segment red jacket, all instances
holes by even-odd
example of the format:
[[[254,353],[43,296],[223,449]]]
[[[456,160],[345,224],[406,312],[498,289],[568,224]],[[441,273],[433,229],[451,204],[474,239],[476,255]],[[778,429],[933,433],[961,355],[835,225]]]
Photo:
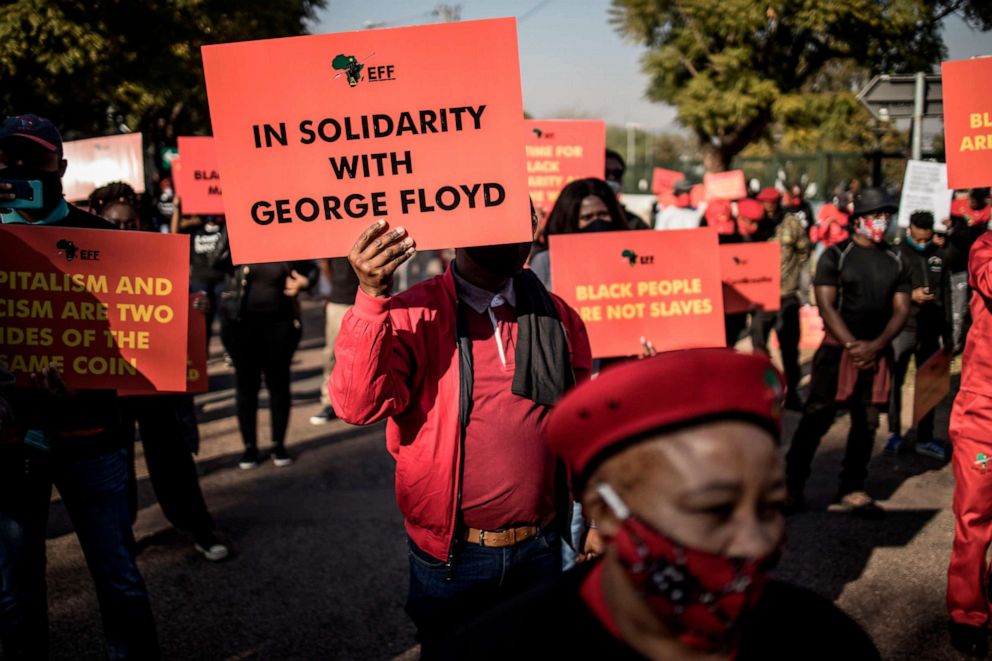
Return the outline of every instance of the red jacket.
[[[334,349],[336,363],[328,388],[336,414],[347,423],[364,425],[388,418],[386,433],[387,448],[396,461],[395,488],[397,504],[404,517],[407,532],[418,547],[438,559],[448,560],[455,531],[461,445],[459,422],[460,374],[456,335],[456,293],[451,267],[443,274],[390,298],[371,298],[359,290],[354,307],[345,315]],[[591,356],[586,330],[578,314],[557,296],[552,296],[569,343],[572,365],[577,382],[589,377]]]
[[[961,390],[970,391],[986,396],[992,396],[992,312],[990,308],[992,304],[992,233],[986,232],[972,246],[968,263],[969,283],[973,293],[970,303],[972,324],[967,337],[962,366]]]

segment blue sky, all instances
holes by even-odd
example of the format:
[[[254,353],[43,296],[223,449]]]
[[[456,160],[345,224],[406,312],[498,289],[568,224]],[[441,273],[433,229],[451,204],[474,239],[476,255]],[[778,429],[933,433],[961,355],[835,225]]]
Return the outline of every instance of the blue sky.
[[[580,115],[605,119],[610,125],[635,122],[655,131],[675,130],[673,108],[643,99],[647,80],[640,70],[639,59],[642,49],[621,39],[607,23],[608,0],[451,0],[447,4],[460,4],[462,20],[509,16],[517,16],[524,104],[526,110],[536,117]],[[368,21],[394,27],[432,22],[431,12],[438,0],[329,0],[328,7],[320,13],[314,32],[336,32],[363,29]],[[961,59],[981,54],[992,54],[992,34],[973,31],[953,16],[945,25],[945,38],[951,59]]]

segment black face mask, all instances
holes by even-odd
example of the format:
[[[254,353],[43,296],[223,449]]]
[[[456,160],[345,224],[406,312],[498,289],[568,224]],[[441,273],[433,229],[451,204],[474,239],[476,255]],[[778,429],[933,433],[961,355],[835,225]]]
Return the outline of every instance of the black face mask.
[[[13,179],[36,180],[41,181],[42,193],[42,208],[26,210],[30,212],[32,216],[47,216],[59,203],[63,197],[63,191],[61,177],[58,171],[54,172],[21,166],[11,166],[0,171],[0,179],[7,180]]]
[[[529,255],[531,247],[531,242],[524,243],[469,247],[464,249],[468,256],[479,266],[495,276],[509,278],[514,276],[521,271]]]
[[[609,231],[613,230],[613,226],[612,222],[601,219],[596,219],[586,226],[579,229],[579,233],[592,233]]]

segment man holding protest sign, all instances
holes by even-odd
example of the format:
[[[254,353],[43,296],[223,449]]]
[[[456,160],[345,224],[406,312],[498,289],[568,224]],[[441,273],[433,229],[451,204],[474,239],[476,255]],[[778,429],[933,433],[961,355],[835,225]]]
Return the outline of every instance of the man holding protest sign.
[[[756,199],[764,205],[764,217],[753,240],[778,241],[780,248],[781,280],[781,303],[777,312],[759,310],[752,316],[751,335],[754,348],[767,354],[767,346],[771,330],[775,330],[781,351],[787,386],[786,408],[799,411],[802,406],[798,391],[801,374],[799,359],[801,288],[802,276],[811,254],[811,247],[804,225],[798,216],[791,212],[784,213],[781,206],[781,193],[771,186],[762,190]]]
[[[546,416],[559,397],[576,382],[589,377],[592,356],[584,327],[576,312],[546,290],[525,265],[530,242],[459,249],[455,261],[444,274],[391,297],[394,270],[415,253],[415,241],[402,226],[390,230],[385,221],[377,221],[360,236],[349,257],[361,283],[354,307],[346,314],[335,346],[336,362],[330,385],[332,402],[341,419],[353,424],[368,424],[387,418],[387,447],[396,460],[396,499],[406,521],[410,552],[410,590],[406,609],[416,624],[426,657],[438,636],[497,601],[561,570],[560,543],[569,530],[570,499],[563,469],[542,441]]]
[[[889,221],[897,206],[882,189],[863,189],[856,197],[852,220],[855,232],[851,240],[830,248],[820,257],[814,282],[817,303],[827,331],[826,337],[814,357],[810,390],[802,418],[787,454],[787,477],[791,510],[798,511],[805,507],[803,492],[818,444],[833,424],[839,407],[846,404],[850,413],[851,423],[836,502],[838,509],[869,517],[878,517],[882,511],[864,489],[881,407],[888,404],[890,381],[891,342],[903,328],[909,315],[911,283],[908,271],[884,240]]]
[[[45,544],[51,489],[55,484],[71,518],[94,581],[103,621],[107,656],[114,659],[155,659],[159,656],[156,630],[145,585],[138,569],[128,506],[126,454],[120,443],[117,397],[113,390],[68,391],[57,369],[50,364],[42,373],[32,375],[36,387],[14,389],[9,399],[14,423],[0,447],[0,637],[6,657],[16,659],[47,658],[48,649]],[[0,126],[0,207],[11,206],[0,217],[3,223],[113,230],[112,224],[68,204],[63,198],[61,180],[68,162],[63,158],[61,136],[52,123],[33,114],[7,118]],[[25,207],[25,184],[41,197]]]

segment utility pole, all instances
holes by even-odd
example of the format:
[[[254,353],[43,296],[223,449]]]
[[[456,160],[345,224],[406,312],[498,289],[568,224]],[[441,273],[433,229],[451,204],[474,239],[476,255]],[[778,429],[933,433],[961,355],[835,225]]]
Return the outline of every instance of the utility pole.
[[[912,144],[911,151],[913,160],[921,160],[922,156],[923,124],[923,119],[925,111],[925,99],[927,84],[925,72],[917,72],[915,75],[915,87],[912,132]]]

